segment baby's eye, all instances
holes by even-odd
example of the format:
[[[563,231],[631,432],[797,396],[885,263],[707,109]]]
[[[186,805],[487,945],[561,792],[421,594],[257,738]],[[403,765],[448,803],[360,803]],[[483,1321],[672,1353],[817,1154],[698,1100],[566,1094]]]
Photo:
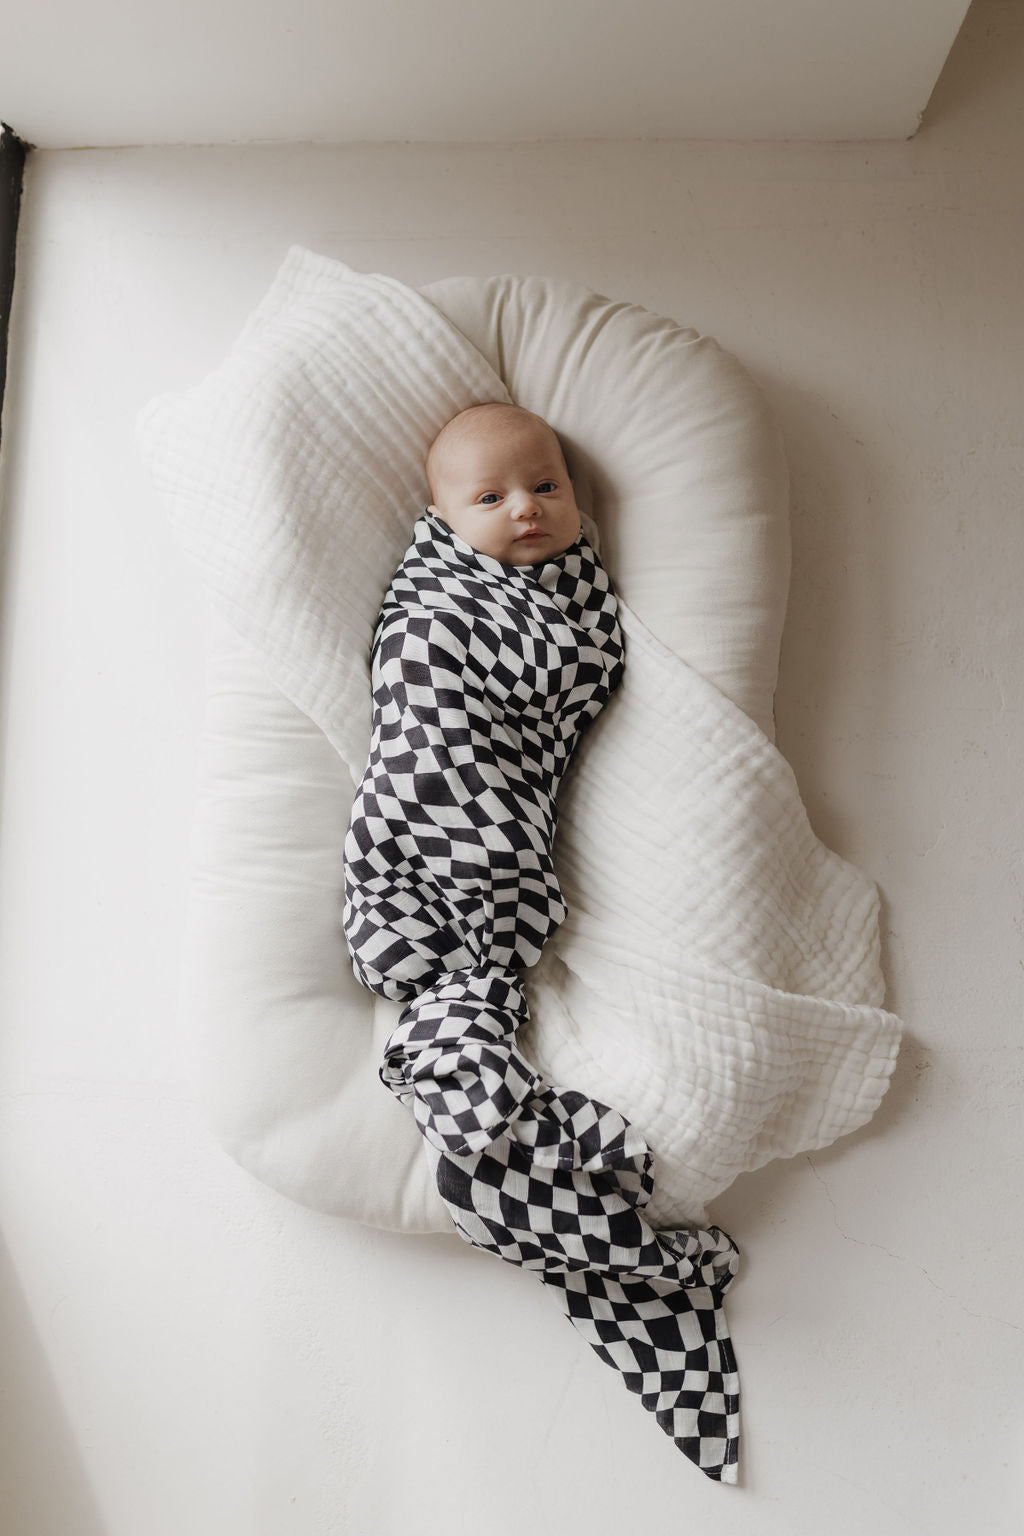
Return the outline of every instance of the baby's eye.
[[[542,492],[547,487],[551,489],[555,489],[555,482],[550,480],[539,483],[537,490]]]
[[[488,498],[498,499],[497,493],[484,493],[479,499],[482,504],[491,504]]]

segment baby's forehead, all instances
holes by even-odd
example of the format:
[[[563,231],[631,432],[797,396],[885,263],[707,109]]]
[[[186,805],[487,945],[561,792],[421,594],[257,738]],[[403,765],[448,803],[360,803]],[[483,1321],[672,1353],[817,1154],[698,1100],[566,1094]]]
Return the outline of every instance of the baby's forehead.
[[[558,441],[553,431],[543,419],[524,412],[482,412],[472,414],[465,422],[455,418],[454,430],[441,433],[436,444],[447,465],[454,465],[462,461],[476,461],[490,452],[500,452],[512,445],[527,442],[542,452],[548,450],[557,454]]]

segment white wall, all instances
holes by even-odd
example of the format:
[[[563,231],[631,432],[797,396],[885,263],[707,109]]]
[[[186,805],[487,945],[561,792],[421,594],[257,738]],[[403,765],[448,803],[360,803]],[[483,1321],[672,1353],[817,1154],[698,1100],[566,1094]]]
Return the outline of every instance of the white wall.
[[[918,138],[894,145],[589,144],[38,153],[29,168],[5,454],[3,1010],[0,1181],[6,1261],[0,1298],[12,1342],[2,1380],[0,1527],[6,1536],[398,1536],[537,1536],[710,1529],[722,1536],[1016,1533],[1024,1504],[1024,1403],[1021,1218],[1022,973],[1020,512],[1024,98],[1024,15],[1007,0],[976,0]],[[707,1484],[574,1333],[533,1280],[450,1239],[385,1236],[310,1213],[256,1185],[218,1150],[193,1109],[173,1007],[202,685],[204,608],[130,445],[134,410],[155,392],[191,382],[218,361],[293,241],[418,285],[460,271],[559,274],[699,326],[738,354],[763,382],[782,421],[793,471],[795,567],[778,705],[780,744],[795,766],[818,833],[881,882],[890,996],[911,1034],[876,1122],[831,1150],[744,1178],[715,1207],[746,1259],[729,1307],[744,1389],[744,1483],[734,1491]]]
[[[899,139],[911,136],[970,0],[771,0],[639,0],[595,7],[592,0],[517,0],[514,6],[468,0],[431,0],[429,7],[403,0],[179,0],[174,9],[136,4],[128,26],[123,0],[36,0],[8,16],[0,62],[0,105],[23,138],[44,147],[353,140],[526,141],[597,137]]]

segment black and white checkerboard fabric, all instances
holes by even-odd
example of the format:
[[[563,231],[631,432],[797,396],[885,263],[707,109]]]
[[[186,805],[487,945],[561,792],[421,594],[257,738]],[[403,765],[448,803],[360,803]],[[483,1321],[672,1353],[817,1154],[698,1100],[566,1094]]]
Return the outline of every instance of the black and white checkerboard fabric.
[[[398,1098],[411,1104],[441,1194],[463,1239],[533,1273],[556,1292],[570,1321],[652,1412],[680,1449],[712,1479],[735,1481],[738,1443],[738,1380],[721,1301],[738,1265],[735,1245],[717,1228],[655,1232],[642,1216],[652,1190],[652,1155],[640,1134],[615,1109],[546,1081],[516,1050],[516,1032],[529,1015],[520,977],[567,914],[552,862],[557,790],[577,743],[623,676],[623,649],[612,585],[583,532],[561,557],[515,568],[474,551],[433,514],[425,513],[382,605],[372,653],[374,716],[369,764],[356,797],[345,846],[344,927],[357,977],[376,993],[407,1004],[386,1048],[380,1077]]]

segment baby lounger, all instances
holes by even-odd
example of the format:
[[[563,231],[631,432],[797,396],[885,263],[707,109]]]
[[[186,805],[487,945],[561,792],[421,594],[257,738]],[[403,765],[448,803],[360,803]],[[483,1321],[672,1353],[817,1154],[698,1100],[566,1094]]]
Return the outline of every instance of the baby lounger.
[[[778,435],[761,395],[734,359],[694,330],[564,281],[509,277],[446,279],[421,293],[481,355],[480,399],[488,363],[511,397],[551,422],[563,443],[586,528],[631,616],[626,653],[645,658],[647,688],[621,720],[658,721],[657,673],[678,658],[693,669],[694,714],[638,739],[620,782],[600,784],[601,755],[594,752],[565,813],[564,886],[572,917],[565,929],[602,997],[621,957],[688,946],[695,919],[687,908],[686,859],[702,857],[701,821],[685,820],[690,842],[651,855],[649,885],[637,874],[636,847],[672,837],[680,791],[673,773],[693,773],[712,822],[725,815],[734,768],[752,788],[757,848],[735,840],[718,860],[721,909],[700,903],[715,941],[692,952],[706,1007],[652,992],[636,1022],[582,987],[564,953],[538,966],[526,1052],[547,1077],[617,1106],[642,1132],[656,1156],[651,1222],[664,1226],[705,1220],[705,1204],[737,1176],[773,1158],[825,1145],[869,1119],[888,1083],[900,1025],[881,1009],[875,890],[814,840],[783,762],[772,746],[772,703],[788,576],[787,479]],[[182,399],[154,401],[141,420],[142,447],[216,601],[181,1003],[198,1049],[199,1080],[210,1120],[225,1148],[256,1177],[306,1205],[394,1230],[452,1230],[430,1177],[416,1124],[378,1080],[382,1047],[402,1010],[357,985],[340,926],[342,848],[355,786],[351,762],[258,656],[224,573],[231,554],[204,531],[225,507],[245,523],[247,503],[286,499],[292,482],[331,459],[330,402],[317,370],[335,368],[353,399],[361,394],[385,437],[392,409],[386,375],[360,377],[330,354],[348,319],[390,284],[295,248],[221,371]],[[769,955],[737,959],[767,942],[742,923],[740,940],[729,936],[730,912],[765,888],[774,837],[818,872],[806,893],[784,893],[795,931],[826,888],[837,891],[822,929],[829,954],[789,963]],[[351,593],[351,624],[366,635],[395,559],[367,555],[376,530],[350,530],[338,589]],[[263,434],[285,445],[256,489],[244,486],[252,423],[264,409]],[[262,359],[274,366],[272,403],[240,416],[241,369]],[[427,491],[396,473],[395,544],[399,556]],[[369,724],[369,695],[355,674],[345,677],[355,759]],[[267,552],[267,563],[310,560],[300,520]],[[362,464],[333,460],[337,494],[356,496]],[[424,442],[469,399],[453,398],[447,410],[417,427]],[[609,859],[581,861],[592,828]],[[615,917],[621,880],[633,880],[629,911]],[[815,990],[824,1001],[816,1014],[802,1007]],[[334,567],[309,565],[329,587]]]

